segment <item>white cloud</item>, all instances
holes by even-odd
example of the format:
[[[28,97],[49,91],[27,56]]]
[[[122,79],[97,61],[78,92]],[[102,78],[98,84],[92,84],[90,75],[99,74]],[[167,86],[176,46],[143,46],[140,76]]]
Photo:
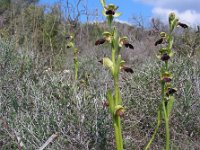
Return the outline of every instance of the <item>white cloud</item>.
[[[116,22],[117,22],[129,25],[132,25],[130,22],[118,19],[113,20]]]
[[[199,24],[200,24],[200,0],[133,0],[135,1],[139,1],[149,5],[153,6],[152,12],[153,14],[152,18],[153,17],[157,17],[161,19],[162,21],[166,22],[169,20],[167,19],[170,12],[175,12],[176,16],[177,15],[181,22],[187,23],[188,24],[192,26]]]
[[[185,23],[191,26],[195,26],[199,24],[200,24],[200,13],[199,13],[194,10],[186,10],[182,12],[180,12],[174,9],[167,9],[159,7],[154,7],[152,11],[154,17],[155,16],[159,18],[164,22],[167,22],[168,20],[168,16],[170,12],[174,12],[176,14],[180,21]]]

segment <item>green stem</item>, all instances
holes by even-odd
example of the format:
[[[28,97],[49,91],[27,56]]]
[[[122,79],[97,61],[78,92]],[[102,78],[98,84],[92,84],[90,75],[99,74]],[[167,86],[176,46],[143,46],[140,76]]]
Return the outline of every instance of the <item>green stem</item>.
[[[166,150],[169,150],[169,136],[170,138],[169,131],[169,122],[166,108],[165,103],[165,92],[164,94],[165,83],[162,83],[162,104],[164,115],[165,124],[165,128],[166,132],[165,130],[166,134]]]
[[[165,122],[166,132],[166,150],[169,150],[169,142],[170,138],[169,129],[169,122],[168,118],[165,118]]]
[[[157,134],[159,128],[161,123],[161,111],[159,108],[158,113],[157,124],[156,129],[155,129],[153,134],[150,140],[145,148],[145,150],[149,150],[150,148],[150,146],[154,139],[156,134]]]
[[[121,128],[121,123],[120,116],[115,116],[117,115],[113,116],[114,120],[113,118],[114,124],[115,137],[116,145],[116,150],[123,150],[123,142]]]
[[[119,150],[123,150],[123,141],[122,137],[121,124],[120,116],[118,116],[114,114],[113,118],[114,126],[115,135],[116,145],[116,149]],[[114,76],[114,87],[115,93],[114,102],[114,106],[119,105],[121,103],[120,100],[120,95],[118,83],[118,70],[117,72]]]
[[[77,80],[78,78],[78,69],[79,65],[78,67],[79,64],[78,63],[77,50],[74,46],[73,48],[74,60],[74,70],[75,68],[74,72],[75,71],[74,75],[74,79]]]

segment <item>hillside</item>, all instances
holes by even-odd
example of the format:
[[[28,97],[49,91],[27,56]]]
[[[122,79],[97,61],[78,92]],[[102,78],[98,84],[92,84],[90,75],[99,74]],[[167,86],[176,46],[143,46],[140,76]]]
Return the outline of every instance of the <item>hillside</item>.
[[[104,57],[109,57],[111,53],[109,42],[102,45],[96,46],[95,42],[102,37],[102,33],[109,30],[106,22],[92,23],[82,23],[78,21],[74,23],[70,20],[65,20],[56,6],[52,7],[49,12],[45,12],[44,6],[37,6],[30,2],[20,9],[14,9],[5,5],[5,10],[0,11],[0,150],[4,150],[27,149],[28,150],[41,148],[46,141],[53,139],[47,145],[45,149],[52,150],[62,150],[66,149],[75,150],[110,150],[115,148],[113,129],[111,115],[104,103],[107,99],[107,90],[113,88],[113,81],[110,73],[99,61]],[[159,24],[155,27],[153,23],[150,28],[143,28],[118,22],[113,23],[120,35],[127,36],[134,49],[126,49],[124,46],[121,50],[122,59],[126,61],[125,65],[132,68],[133,73],[122,71],[119,75],[119,87],[125,110],[125,115],[121,118],[122,122],[124,149],[129,150],[138,149],[144,149],[155,129],[156,125],[158,105],[161,100],[160,73],[161,62],[156,56],[161,46],[155,46],[155,41],[160,38],[159,33],[168,30],[167,25]],[[173,84],[177,89],[175,96],[175,100],[170,119],[171,149],[176,150],[195,150],[200,149],[200,69],[199,61],[200,55],[200,34],[199,30],[190,27],[185,30],[177,28],[174,33],[175,38],[173,48],[175,54],[169,63],[169,69],[174,73]],[[151,149],[156,150],[164,149],[165,141],[165,130],[164,121],[162,121],[160,128],[152,144]],[[74,54],[77,54],[77,59],[79,63],[78,78],[74,80]],[[74,44],[77,51],[74,52],[73,46],[69,45],[68,35],[74,34]]]

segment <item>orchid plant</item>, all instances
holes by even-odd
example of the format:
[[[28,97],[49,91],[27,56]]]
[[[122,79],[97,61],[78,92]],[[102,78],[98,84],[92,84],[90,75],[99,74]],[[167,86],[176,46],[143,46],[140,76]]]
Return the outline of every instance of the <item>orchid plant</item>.
[[[78,78],[79,63],[78,60],[78,51],[76,47],[75,48],[74,35],[72,34],[68,36],[66,36],[66,38],[68,41],[67,48],[71,48],[73,50],[73,54],[74,68],[74,79],[77,80]]]
[[[177,89],[173,87],[172,81],[173,79],[173,75],[169,69],[169,62],[171,58],[172,58],[174,54],[173,49],[174,38],[173,33],[175,27],[179,26],[183,28],[187,28],[189,27],[185,24],[180,22],[179,21],[178,17],[177,19],[174,13],[170,13],[169,16],[169,29],[168,33],[164,32],[161,32],[160,35],[161,38],[155,42],[155,46],[156,46],[160,44],[164,45],[160,48],[158,55],[157,53],[157,58],[161,60],[163,62],[160,71],[161,94],[161,102],[159,105],[157,115],[157,125],[155,130],[152,136],[145,149],[146,150],[150,149],[150,146],[153,141],[158,130],[160,126],[162,119],[164,119],[165,123],[166,141],[165,148],[168,150],[170,149],[170,135],[169,126],[170,116],[175,98],[174,97],[174,93],[176,93]]]
[[[118,8],[113,4],[106,5],[105,0],[101,0],[101,3],[103,7],[103,12],[102,10],[103,15],[107,18],[107,22],[110,29],[110,31],[106,31],[102,33],[102,38],[101,38],[95,42],[95,45],[100,45],[106,43],[108,43],[111,47],[111,58],[107,57],[103,58],[100,62],[110,71],[114,81],[114,91],[110,90],[107,91],[107,100],[104,105],[108,107],[109,107],[109,111],[112,117],[113,125],[115,134],[116,148],[118,150],[123,150],[123,141],[121,127],[121,117],[125,116],[124,115],[125,110],[123,105],[119,87],[119,76],[120,70],[124,70],[128,72],[133,72],[132,69],[124,66],[125,62],[121,57],[120,52],[120,51],[123,46],[127,48],[134,49],[134,47],[128,42],[128,38],[124,36],[125,37],[119,37],[118,33],[115,27],[112,27],[112,25],[114,17],[118,17],[122,14],[118,12],[116,12]]]

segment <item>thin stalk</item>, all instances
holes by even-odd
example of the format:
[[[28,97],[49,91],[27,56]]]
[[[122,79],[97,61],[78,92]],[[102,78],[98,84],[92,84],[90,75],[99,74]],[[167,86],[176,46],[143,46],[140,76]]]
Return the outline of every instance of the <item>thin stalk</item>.
[[[77,50],[74,46],[73,48],[74,62],[74,72],[75,70],[74,75],[74,79],[77,80],[78,78],[78,70],[79,66],[78,61]]]
[[[113,117],[114,129],[115,133],[116,147],[117,150],[123,150],[123,141],[122,136],[121,125],[121,121],[120,116],[114,115]],[[115,68],[113,78],[114,76],[114,89],[115,93],[114,98],[114,104],[115,106],[119,104],[120,102],[120,94],[119,90],[118,79],[119,69],[117,68],[119,66],[115,66],[117,67],[114,67]],[[114,55],[115,50],[113,48],[112,58],[115,60],[115,55]],[[113,65],[117,65],[116,63]],[[115,62],[117,61],[113,61]]]
[[[162,100],[164,113],[165,125],[166,139],[166,150],[169,150],[169,142],[170,138],[169,127],[169,118],[168,117],[166,108],[165,103],[165,99]],[[164,84],[162,89],[163,93],[162,91],[162,97],[165,98],[164,90],[165,84]],[[168,61],[165,62],[165,68],[167,72],[168,70]]]
[[[161,93],[162,97],[162,104],[164,115],[165,124],[165,128],[166,132],[165,130],[166,134],[166,150],[169,150],[169,126],[168,121],[169,123],[168,119],[167,112],[165,104],[165,95],[164,91],[165,87],[165,83],[161,83],[162,85],[162,89]]]
[[[161,123],[161,117],[160,119],[161,115],[161,111],[159,107],[158,116],[156,128],[154,131],[154,132],[150,140],[145,148],[145,150],[149,150],[150,148],[151,143],[152,143],[155,138],[155,136],[157,133]]]
[[[166,134],[166,150],[169,150],[169,142],[170,138],[169,129],[169,122],[168,118],[165,118],[165,122]]]

